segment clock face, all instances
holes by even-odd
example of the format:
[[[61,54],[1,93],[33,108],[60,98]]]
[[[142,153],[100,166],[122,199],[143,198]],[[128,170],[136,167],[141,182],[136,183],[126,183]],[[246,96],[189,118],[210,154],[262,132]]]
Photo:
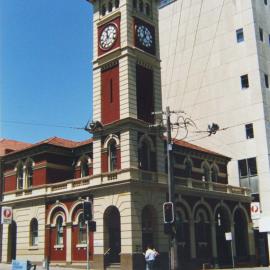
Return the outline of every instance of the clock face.
[[[153,38],[151,33],[147,26],[143,25],[139,25],[137,28],[137,37],[139,41],[144,47],[149,48],[152,46],[153,42]]]
[[[111,48],[114,44],[117,38],[117,29],[116,25],[112,24],[110,24],[106,26],[101,33],[100,38],[100,48],[104,50],[107,50]]]

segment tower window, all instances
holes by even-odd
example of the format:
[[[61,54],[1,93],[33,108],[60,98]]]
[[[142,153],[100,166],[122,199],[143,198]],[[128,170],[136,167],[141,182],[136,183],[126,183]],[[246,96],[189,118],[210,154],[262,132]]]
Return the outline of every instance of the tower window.
[[[81,177],[84,177],[89,175],[89,172],[87,160],[85,159],[86,160],[82,160],[81,163]]]
[[[263,29],[261,28],[259,28],[259,33],[260,41],[264,42],[262,41],[264,41]]]
[[[104,5],[106,4],[102,5],[102,16],[105,16],[106,12],[106,5]]]
[[[238,161],[239,175],[240,178],[245,178],[258,175],[257,174],[257,168],[256,159],[255,157],[253,158],[246,159],[240,160]]]
[[[112,172],[116,170],[117,168],[117,156],[116,141],[114,140],[112,140],[109,145],[108,147],[109,151],[108,155],[109,157],[109,171]]]
[[[33,165],[31,161],[27,162],[25,173],[26,173],[26,179],[27,187],[32,187],[33,183],[33,167],[32,167]]]
[[[254,138],[253,124],[252,123],[250,124],[246,124],[245,127],[246,133],[246,137],[247,139],[251,139]]]
[[[238,43],[243,42],[244,41],[244,37],[243,28],[239,28],[241,29],[236,30],[236,38]]]
[[[113,6],[112,2],[109,2],[108,7],[108,11],[111,12],[113,8]]]
[[[269,79],[267,74],[264,74],[265,86],[267,88],[269,88]]]
[[[208,165],[206,164],[204,164],[203,167],[203,176],[206,181],[209,181],[210,179],[210,169]]]
[[[217,170],[216,166],[213,166],[211,169],[211,178],[212,182],[218,182],[218,168]]]
[[[33,246],[37,246],[38,244],[38,222],[36,218],[35,218],[31,220],[30,225],[30,245]]]
[[[145,140],[144,139],[141,143],[139,151],[139,165],[140,169],[145,170],[149,170],[151,169],[150,154],[150,148],[149,143]]]
[[[115,8],[119,8],[119,0],[115,0]]]
[[[247,73],[246,75],[243,75],[239,78],[241,78],[241,85],[242,89],[250,88],[249,87],[249,81]]]

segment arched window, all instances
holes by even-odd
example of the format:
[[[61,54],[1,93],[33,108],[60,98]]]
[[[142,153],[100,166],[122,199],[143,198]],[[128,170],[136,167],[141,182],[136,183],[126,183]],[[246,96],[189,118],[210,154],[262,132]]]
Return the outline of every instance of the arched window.
[[[22,163],[20,163],[17,167],[17,189],[23,189],[24,176],[23,167]]]
[[[81,159],[81,177],[84,177],[89,175],[89,172],[88,163],[87,159],[83,159],[82,161]]]
[[[113,5],[111,1],[108,3],[108,11],[111,12],[113,8]]]
[[[57,235],[56,240],[56,244],[59,245],[63,245],[64,230],[63,229],[63,218],[62,216],[58,216],[56,222]]]
[[[87,237],[86,226],[83,216],[82,212],[79,216],[78,221],[78,243],[83,244],[85,244],[87,241]]]
[[[32,161],[28,161],[26,164],[25,174],[26,176],[26,183],[28,188],[31,187],[32,187],[33,183],[33,165]]]
[[[139,11],[142,12],[143,12],[144,6],[143,1],[141,0],[139,2]]]
[[[192,165],[191,161],[187,159],[185,162],[185,166],[184,173],[185,177],[190,178],[192,175]]]
[[[146,15],[149,16],[150,14],[150,5],[147,3],[146,2],[145,9]]]
[[[116,142],[117,141],[113,140],[109,143],[108,148],[109,165],[109,171],[111,172],[116,170],[117,168],[117,155]]]
[[[106,4],[102,5],[102,10],[101,13],[102,11],[102,16],[105,16],[106,12],[106,5],[104,5]]]
[[[115,0],[115,8],[119,8],[119,0]]]
[[[37,246],[38,244],[38,222],[36,218],[33,218],[30,223],[30,245],[33,246]]]
[[[218,182],[218,170],[216,166],[213,166],[211,169],[211,178],[212,182]]]
[[[145,140],[141,142],[140,153],[139,159],[140,163],[139,164],[141,169],[144,170],[150,170],[150,148],[147,142]]]
[[[210,181],[210,169],[208,165],[208,164],[205,163],[203,166],[203,174],[205,181]]]

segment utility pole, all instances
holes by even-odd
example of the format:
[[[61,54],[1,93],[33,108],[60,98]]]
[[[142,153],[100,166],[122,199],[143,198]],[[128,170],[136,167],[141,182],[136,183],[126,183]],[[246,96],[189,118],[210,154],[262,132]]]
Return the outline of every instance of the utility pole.
[[[173,164],[172,152],[173,148],[173,144],[171,136],[171,122],[170,118],[171,112],[169,107],[167,105],[166,110],[166,119],[167,141],[167,154],[168,176],[168,190],[169,202],[170,202],[174,205],[175,201],[174,196],[175,191],[174,185]],[[171,235],[169,235],[169,246],[170,244],[169,251],[169,270],[177,270],[178,266],[177,245],[175,237],[175,233],[174,229],[173,229]],[[172,223],[173,228],[175,227],[175,220],[173,225]],[[172,208],[175,209],[175,207]],[[175,212],[174,215],[175,217]]]

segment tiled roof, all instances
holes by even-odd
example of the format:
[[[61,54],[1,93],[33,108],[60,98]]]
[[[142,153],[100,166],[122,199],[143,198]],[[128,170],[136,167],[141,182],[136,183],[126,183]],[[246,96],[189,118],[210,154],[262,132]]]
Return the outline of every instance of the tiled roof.
[[[190,143],[182,140],[176,140],[175,138],[174,142],[175,144],[185,148],[187,148],[202,152],[209,154],[218,156],[228,158],[230,157],[228,157],[213,151],[207,149]]]
[[[14,151],[11,153],[22,151],[20,150],[25,150],[30,149],[34,147],[36,147],[40,145],[47,144],[63,147],[68,148],[74,148],[88,144],[92,143],[93,139],[92,138],[84,141],[78,142],[77,142],[70,140],[57,137],[51,137],[49,138],[44,140],[36,143],[34,144],[27,144],[19,142],[18,143],[24,144],[24,147],[19,148],[14,148]],[[3,154],[9,154],[4,151]],[[1,149],[1,144],[0,147]]]
[[[28,147],[32,145],[33,144],[18,141],[14,140],[7,139],[1,138],[0,141],[0,156],[2,156],[8,153],[21,150]]]

